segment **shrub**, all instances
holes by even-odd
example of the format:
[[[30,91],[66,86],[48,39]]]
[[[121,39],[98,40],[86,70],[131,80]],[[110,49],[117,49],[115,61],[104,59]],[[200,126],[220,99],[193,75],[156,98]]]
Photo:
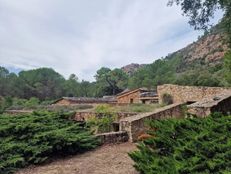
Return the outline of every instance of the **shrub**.
[[[173,104],[173,97],[169,94],[166,93],[162,95],[162,99],[163,103],[164,104],[168,105]]]
[[[161,120],[157,120],[149,122],[150,130],[148,133],[151,137],[139,143],[138,150],[129,154],[135,162],[135,166],[138,171],[142,173],[159,173],[180,174],[219,173],[230,173],[231,169],[231,136],[230,132],[231,128],[231,116],[223,116],[217,113],[207,118],[201,118],[183,119],[179,120],[175,119]]]
[[[13,102],[11,97],[4,97],[6,98],[0,97],[0,115],[2,113],[11,106]]]
[[[36,164],[41,163],[45,161],[55,155],[64,155],[73,154],[81,152],[94,148],[99,144],[98,140],[92,134],[88,128],[81,126],[77,123],[68,118],[73,115],[69,114],[50,112],[35,112],[31,114],[21,115],[16,117],[8,115],[0,115],[0,135],[1,139],[0,144],[0,173],[12,173],[18,168],[24,167],[30,164]]]
[[[96,133],[100,133],[109,132],[112,130],[112,125],[113,123],[116,119],[116,114],[115,114],[110,106],[105,104],[103,105],[98,105],[95,110],[97,116],[92,118],[87,121],[87,125],[95,130]]]
[[[25,105],[26,108],[36,108],[36,105],[37,107],[40,103],[39,99],[35,97],[31,97],[30,99],[26,101],[24,105]]]

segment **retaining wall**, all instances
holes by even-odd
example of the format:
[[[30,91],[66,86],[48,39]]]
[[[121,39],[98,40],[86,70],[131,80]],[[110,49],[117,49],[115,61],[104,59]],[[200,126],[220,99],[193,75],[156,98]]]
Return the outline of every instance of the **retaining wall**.
[[[113,144],[127,142],[129,138],[128,135],[129,134],[125,131],[122,131],[118,132],[112,132],[100,134],[95,135],[100,139],[102,145],[103,144]]]
[[[231,113],[231,93],[227,93],[227,94],[218,95],[212,98],[206,99],[203,100],[195,103],[188,106],[188,112],[199,117],[205,117],[215,112],[219,112],[225,115]]]
[[[127,131],[128,133],[130,143],[131,142],[137,141],[139,136],[145,133],[146,129],[146,125],[145,124],[146,120],[158,119],[175,118],[183,118],[184,116],[184,110],[183,108],[184,104],[182,103],[177,103],[179,104],[174,104],[158,109],[153,112],[140,114],[130,117],[125,118],[120,120],[120,131]]]
[[[73,119],[77,121],[86,121],[90,119],[91,118],[98,118],[103,117],[101,116],[105,114],[104,113],[88,112],[76,112],[76,113]],[[138,113],[130,112],[116,112],[111,114],[115,114],[115,115],[117,119],[116,121],[118,121],[123,118],[129,117],[137,114]]]

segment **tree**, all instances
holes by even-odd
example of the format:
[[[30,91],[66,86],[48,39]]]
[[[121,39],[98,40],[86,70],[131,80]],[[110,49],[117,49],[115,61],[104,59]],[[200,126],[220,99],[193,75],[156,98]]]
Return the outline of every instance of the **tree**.
[[[67,79],[64,86],[65,90],[65,96],[72,97],[73,97],[76,96],[74,97],[80,96],[80,83],[78,82],[78,78],[75,74],[71,74],[68,79],[68,81]]]
[[[114,95],[121,91],[125,88],[126,88],[128,82],[128,78],[127,74],[120,69],[116,69],[112,70],[104,67],[99,70],[98,70],[96,75],[95,77],[99,88],[103,89],[104,90],[104,94],[109,95]]]
[[[215,11],[219,9],[223,11],[224,12],[224,16],[222,20],[222,25],[223,27],[226,31],[228,35],[228,41],[231,48],[231,1],[229,0],[169,0],[169,4],[170,6],[174,4],[175,3],[178,5],[180,5],[184,15],[188,16],[189,18],[189,24],[195,28],[196,29],[202,29],[206,30],[211,27],[210,20],[214,17]]]
[[[64,87],[63,87],[65,80],[60,74],[49,68],[40,68],[38,69],[26,71],[21,71],[19,74],[19,78],[24,84],[23,90],[24,92],[24,98],[29,98],[33,96],[38,98],[42,100],[47,99],[57,98],[63,96]]]
[[[82,81],[80,84],[80,92],[81,90],[80,96],[84,97],[88,97],[92,96],[91,92],[91,88],[92,86],[90,82],[83,80]]]

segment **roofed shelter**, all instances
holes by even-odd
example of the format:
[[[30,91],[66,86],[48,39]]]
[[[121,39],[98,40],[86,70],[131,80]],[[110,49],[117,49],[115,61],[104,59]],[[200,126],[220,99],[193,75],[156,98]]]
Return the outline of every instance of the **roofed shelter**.
[[[117,96],[117,103],[122,104],[124,103],[125,104],[142,103],[144,104],[151,103],[157,103],[158,101],[158,96],[155,90],[150,90],[146,88],[137,88],[139,89],[130,90],[126,90],[121,93],[120,92]]]

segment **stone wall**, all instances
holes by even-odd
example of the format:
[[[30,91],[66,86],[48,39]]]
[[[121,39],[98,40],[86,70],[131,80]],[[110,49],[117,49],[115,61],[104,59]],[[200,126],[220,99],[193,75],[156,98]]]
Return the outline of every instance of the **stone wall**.
[[[157,92],[159,96],[159,103],[163,103],[161,95],[162,96],[166,93],[171,95],[173,97],[173,101],[174,103],[187,102],[196,102],[208,97],[211,97],[218,94],[222,93],[231,92],[231,88],[213,87],[205,87],[187,86],[183,86],[167,84],[166,85],[162,85],[157,87]]]
[[[127,133],[126,131],[123,131],[119,132],[112,132],[100,134],[95,135],[100,139],[101,144],[113,144],[127,142],[129,138]]]
[[[100,100],[95,99],[97,100],[78,100],[74,101],[76,100],[61,99],[58,101],[57,101],[51,105],[65,106],[66,104],[67,106],[70,105],[80,105],[89,104],[93,105],[106,104],[116,104],[116,101],[111,101],[113,102],[107,101],[105,99],[105,101],[98,99]]]
[[[90,119],[91,118],[100,118],[103,113],[101,114],[102,113],[90,112],[76,112],[74,117],[73,119],[77,121],[86,121]],[[129,117],[137,114],[138,113],[130,112],[116,112],[114,113],[117,119],[116,121],[118,121],[123,118]]]
[[[211,114],[211,113],[218,112],[225,114],[223,115],[230,114],[231,112],[231,92],[229,93],[228,93],[217,95],[216,96],[212,98],[208,98],[190,105],[188,107],[188,112],[193,115],[195,115],[199,117],[205,117]]]
[[[183,103],[179,103],[181,104],[174,104],[155,110],[154,112],[148,113],[139,114],[134,116],[125,118],[120,120],[120,131],[127,131],[129,136],[129,141],[133,142],[138,140],[138,137],[143,134],[144,134],[146,130],[145,123],[146,120],[158,119],[175,118],[180,118],[184,117],[184,114]]]

